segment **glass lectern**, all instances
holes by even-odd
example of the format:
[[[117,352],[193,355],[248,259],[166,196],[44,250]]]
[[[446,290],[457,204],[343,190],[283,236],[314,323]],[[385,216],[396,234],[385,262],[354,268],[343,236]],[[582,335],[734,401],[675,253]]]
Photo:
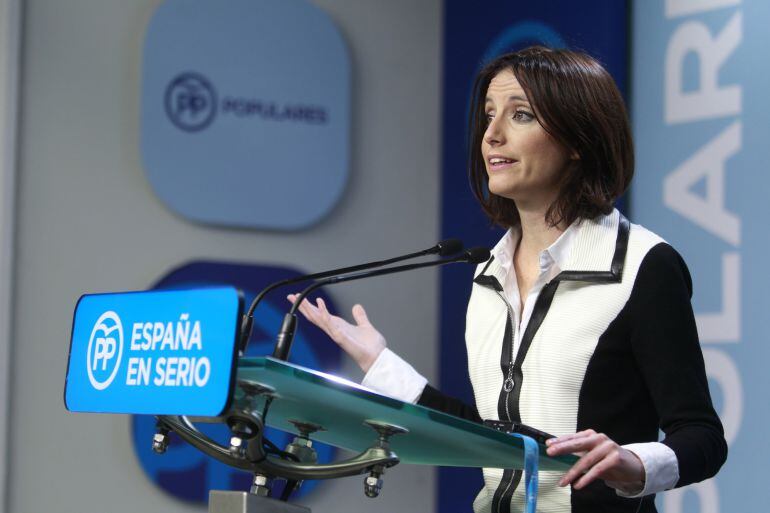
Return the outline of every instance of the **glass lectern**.
[[[209,512],[214,513],[236,513],[309,511],[304,508],[269,498],[271,479],[278,477],[296,482],[306,479],[325,479],[365,474],[364,488],[367,495],[375,498],[381,489],[385,469],[399,463],[453,466],[525,469],[525,444],[523,439],[441,412],[388,397],[346,380],[269,357],[240,358],[237,368],[237,383],[230,412],[220,420],[227,422],[234,434],[227,448],[218,445],[195,429],[192,421],[210,421],[214,419],[159,416],[160,430],[154,445],[161,453],[167,430],[174,430],[186,441],[223,462],[255,473],[254,484],[250,492],[211,492]],[[263,424],[298,435],[282,455],[270,454],[259,444],[249,441],[258,438]],[[317,464],[312,449],[313,440],[356,452],[357,456],[341,462]],[[538,469],[565,471],[576,461],[572,456],[552,458],[539,451]]]

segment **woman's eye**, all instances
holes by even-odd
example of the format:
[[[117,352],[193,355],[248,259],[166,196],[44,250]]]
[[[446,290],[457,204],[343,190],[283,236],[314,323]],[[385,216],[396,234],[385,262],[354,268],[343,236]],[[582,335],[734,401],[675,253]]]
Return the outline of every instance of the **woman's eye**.
[[[486,122],[489,123],[494,119],[494,115],[491,113],[486,113],[485,116]]]
[[[535,118],[532,114],[526,111],[521,110],[517,110],[513,115],[513,119],[514,119],[518,121],[530,121]]]

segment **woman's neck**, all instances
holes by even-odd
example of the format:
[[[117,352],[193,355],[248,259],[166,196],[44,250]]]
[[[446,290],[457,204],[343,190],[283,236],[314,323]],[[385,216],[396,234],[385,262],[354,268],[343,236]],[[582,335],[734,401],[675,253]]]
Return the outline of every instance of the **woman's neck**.
[[[565,230],[566,226],[559,225],[555,226],[551,226],[546,220],[546,216],[547,208],[529,210],[519,208],[519,214],[521,225],[521,237],[518,250],[524,252],[529,255],[536,256],[541,252],[553,244]]]

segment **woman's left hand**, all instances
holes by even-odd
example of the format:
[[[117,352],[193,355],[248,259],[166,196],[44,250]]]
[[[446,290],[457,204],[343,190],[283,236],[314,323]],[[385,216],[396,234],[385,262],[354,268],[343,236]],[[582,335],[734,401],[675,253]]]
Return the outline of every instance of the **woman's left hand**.
[[[546,441],[548,456],[555,456],[574,453],[581,456],[577,463],[563,476],[559,483],[560,487],[572,484],[575,489],[580,489],[597,479],[603,479],[608,486],[630,493],[639,493],[644,489],[645,473],[644,466],[638,457],[632,452],[620,446],[604,434],[588,430],[551,439]]]

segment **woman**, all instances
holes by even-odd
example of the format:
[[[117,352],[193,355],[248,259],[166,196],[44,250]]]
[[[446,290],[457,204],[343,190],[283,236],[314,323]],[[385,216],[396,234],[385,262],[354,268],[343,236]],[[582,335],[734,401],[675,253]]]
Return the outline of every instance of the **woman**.
[[[626,220],[612,205],[628,186],[633,173],[633,147],[624,103],[611,77],[592,57],[577,52],[534,47],[497,57],[480,72],[475,83],[471,110],[469,175],[473,191],[490,219],[509,230],[492,251],[491,259],[477,268],[467,314],[466,335],[469,371],[477,405],[473,408],[441,394],[410,366],[387,349],[384,337],[371,325],[362,306],[353,307],[354,325],[328,312],[322,300],[301,305],[302,314],[327,332],[367,373],[363,384],[387,394],[477,421],[492,419],[521,422],[558,436],[547,443],[549,456],[577,453],[582,456],[568,473],[540,473],[539,511],[547,512],[655,511],[654,493],[713,477],[727,456],[722,426],[712,406],[690,301],[692,282],[679,254],[655,234]],[[474,511],[522,511],[521,471],[483,469],[485,485],[474,502]],[[658,443],[658,429],[666,436]]]

